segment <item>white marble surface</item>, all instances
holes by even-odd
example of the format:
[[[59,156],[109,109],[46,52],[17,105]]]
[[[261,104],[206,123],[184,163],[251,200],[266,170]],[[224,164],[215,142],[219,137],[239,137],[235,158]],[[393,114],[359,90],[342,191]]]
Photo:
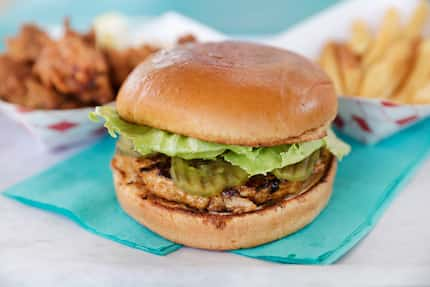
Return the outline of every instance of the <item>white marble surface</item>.
[[[318,286],[334,285],[345,286],[430,286],[430,191],[430,179],[428,175],[430,160],[427,161],[393,202],[373,231],[335,265],[322,267],[285,265],[264,262],[227,253],[202,251],[185,248],[166,257],[160,257],[126,247],[89,233],[63,217],[24,205],[0,196],[0,286],[133,286],[139,284],[145,286],[216,286],[229,283],[251,286],[265,286],[269,281],[271,286],[301,285]],[[0,190],[50,165],[73,152],[73,150],[54,154],[50,154],[37,147],[23,128],[0,115]]]

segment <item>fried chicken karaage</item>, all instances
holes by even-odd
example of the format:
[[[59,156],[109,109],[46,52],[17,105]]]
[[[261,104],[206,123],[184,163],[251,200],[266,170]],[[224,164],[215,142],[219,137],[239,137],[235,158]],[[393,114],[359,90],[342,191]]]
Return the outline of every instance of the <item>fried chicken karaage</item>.
[[[14,37],[11,37],[6,40],[6,44],[7,54],[14,59],[18,61],[23,61],[33,63],[40,54],[43,48],[48,44],[52,42],[52,39],[48,36],[49,35],[34,24],[24,24],[21,28],[19,34]]]
[[[33,68],[33,72],[39,77],[44,85],[54,88],[64,94],[71,94],[84,103],[92,103],[103,104],[111,101],[115,98],[110,83],[107,63],[102,53],[82,38],[70,33],[66,33],[62,38],[45,46],[37,60]]]
[[[6,52],[0,55],[0,99],[9,102],[32,109],[71,109],[88,106],[102,105],[114,100],[116,93],[130,72],[150,55],[158,51],[159,47],[148,45],[143,45],[119,50],[111,48],[104,48],[96,46],[96,35],[93,29],[86,33],[77,32],[71,28],[69,18],[65,18],[63,36],[55,40],[39,27],[33,24],[24,24],[17,35],[6,40]],[[197,41],[193,35],[187,34],[177,39],[177,44],[183,44]]]
[[[5,55],[0,55],[0,99],[18,104],[23,105],[25,104],[26,88],[23,84],[31,75],[31,67],[25,63],[14,60],[11,56]]]

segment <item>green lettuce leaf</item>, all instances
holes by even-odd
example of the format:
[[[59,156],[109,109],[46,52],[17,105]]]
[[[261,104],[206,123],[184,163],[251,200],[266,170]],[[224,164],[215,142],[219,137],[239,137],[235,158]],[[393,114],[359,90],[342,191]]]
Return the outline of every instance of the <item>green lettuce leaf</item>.
[[[245,170],[249,175],[264,174],[277,168],[281,168],[301,161],[318,149],[325,146],[337,157],[340,158],[347,154],[350,149],[348,145],[337,139],[334,133],[330,131],[326,138],[301,143],[280,145],[272,147],[261,147],[257,148],[235,145],[228,145],[208,142],[193,138],[168,132],[158,129],[134,124],[124,121],[112,106],[104,106],[98,107],[89,116],[90,120],[97,121],[101,116],[105,121],[104,126],[107,128],[111,136],[115,137],[119,134],[133,142],[136,151],[144,155],[156,152],[162,153],[172,157],[174,156],[186,159],[214,159],[219,156],[223,157],[227,161],[234,165],[238,166]]]
[[[351,148],[349,145],[337,138],[333,131],[330,128],[327,133],[328,133],[327,137],[324,138],[325,144],[328,150],[340,160],[346,155],[350,153]]]
[[[312,154],[315,151],[324,146],[324,140],[316,140],[298,144],[280,145],[281,146],[257,148],[249,152],[239,154],[232,151],[226,152],[223,156],[224,159],[234,165],[239,166],[249,174],[253,175],[258,174],[265,174],[277,168],[281,168],[301,161]]]

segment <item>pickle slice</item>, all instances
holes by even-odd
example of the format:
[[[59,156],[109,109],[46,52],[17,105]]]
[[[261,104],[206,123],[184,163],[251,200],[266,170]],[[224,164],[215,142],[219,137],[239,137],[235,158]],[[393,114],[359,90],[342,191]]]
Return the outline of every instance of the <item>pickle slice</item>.
[[[302,181],[307,179],[312,173],[316,163],[320,156],[320,150],[317,150],[305,159],[298,163],[274,170],[273,173],[278,179],[292,181]]]
[[[177,157],[173,157],[171,163],[171,168],[170,172],[175,184],[189,194],[208,197],[219,194],[226,188],[242,184],[248,179],[248,175],[245,171],[222,160],[185,160]]]
[[[122,136],[120,136],[119,139],[116,144],[116,148],[117,152],[123,155],[129,156],[132,157],[142,157],[142,155],[136,151],[135,152],[134,146],[132,141]]]

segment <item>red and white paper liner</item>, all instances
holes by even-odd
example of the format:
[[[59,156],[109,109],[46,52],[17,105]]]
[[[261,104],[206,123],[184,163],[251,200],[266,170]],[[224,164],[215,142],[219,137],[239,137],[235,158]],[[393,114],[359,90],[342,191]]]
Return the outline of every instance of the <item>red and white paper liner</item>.
[[[339,97],[339,108],[338,115],[334,122],[334,126],[342,132],[366,144],[373,144],[422,120],[430,116],[430,105],[413,105],[397,104],[386,100],[372,99],[353,97]]]
[[[67,110],[33,110],[2,101],[0,101],[0,111],[23,125],[34,137],[37,140],[49,149],[55,149],[75,145],[103,135],[105,132],[103,127],[103,123],[95,123],[88,120],[88,113],[95,109],[91,107]]]

